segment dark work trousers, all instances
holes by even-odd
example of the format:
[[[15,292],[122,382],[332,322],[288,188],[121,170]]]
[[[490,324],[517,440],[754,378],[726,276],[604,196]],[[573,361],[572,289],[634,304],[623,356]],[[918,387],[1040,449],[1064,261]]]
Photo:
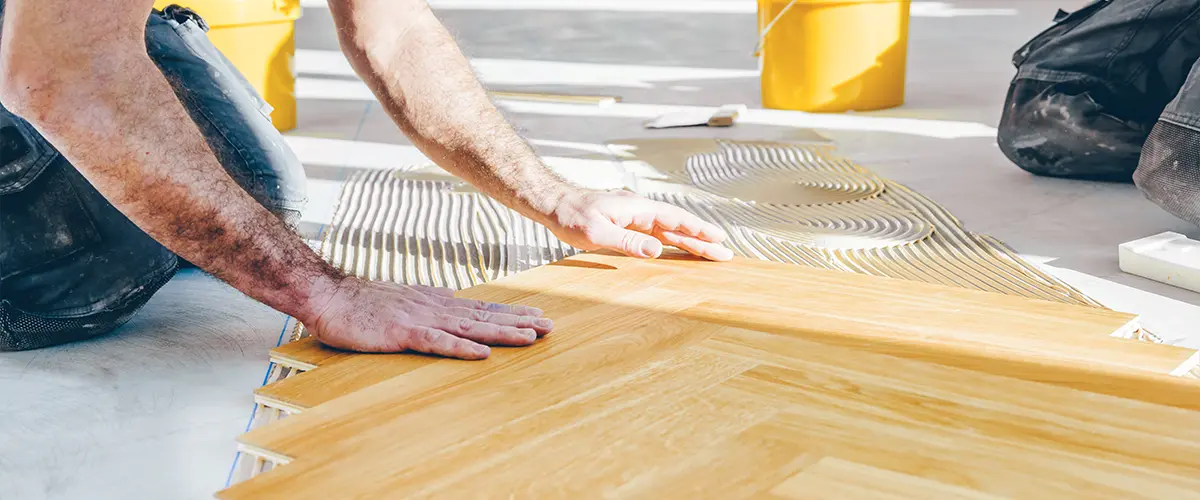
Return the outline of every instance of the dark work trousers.
[[[1010,85],[997,139],[1001,150],[1018,166],[1037,175],[1125,182],[1133,181],[1149,199],[1178,217],[1200,225],[1200,64],[1200,0],[1099,0],[1071,13],[1060,11],[1052,25],[1013,54],[1017,73]]]
[[[181,260],[146,234],[104,199],[64,157],[27,122],[0,107],[0,350],[28,350],[108,333],[129,320],[175,273]],[[207,39],[204,21],[186,9],[173,7],[149,14],[145,44],[149,55],[173,86],[174,90],[227,172],[260,203],[290,224],[297,224],[305,198],[305,180],[302,166],[269,121],[270,107]]]

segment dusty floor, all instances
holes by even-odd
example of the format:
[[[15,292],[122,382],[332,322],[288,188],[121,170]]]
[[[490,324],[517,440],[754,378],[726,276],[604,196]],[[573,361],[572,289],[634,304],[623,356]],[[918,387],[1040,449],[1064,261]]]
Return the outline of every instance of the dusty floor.
[[[1123,274],[1117,267],[1117,244],[1171,229],[1200,238],[1200,230],[1161,212],[1131,186],[1033,178],[1012,166],[994,145],[994,128],[1011,71],[1010,53],[1049,22],[1056,8],[1074,9],[1085,1],[998,0],[943,3],[918,2],[914,7],[907,104],[900,109],[842,117],[795,115],[788,126],[748,122],[728,130],[645,131],[640,124],[647,105],[759,104],[756,60],[749,56],[755,37],[753,3],[746,0],[599,0],[556,2],[541,0],[444,0],[432,3],[475,62],[485,82],[495,89],[621,95],[625,103],[590,117],[579,106],[531,105],[507,108],[508,116],[544,154],[562,157],[585,155],[608,139],[709,134],[739,138],[786,139],[801,137],[810,126],[835,141],[843,154],[944,204],[973,231],[991,234],[1112,308],[1140,313],[1149,327],[1169,341],[1200,348],[1200,295]],[[197,272],[177,276],[125,329],[101,339],[42,351],[0,355],[0,490],[4,498],[207,498],[225,483],[234,455],[233,440],[248,424],[252,389],[263,382],[267,351],[281,340],[286,318]],[[299,23],[300,129],[289,134],[309,170],[311,203],[303,229],[312,236],[330,219],[340,180],[352,169],[398,166],[421,160],[383,113],[343,71],[327,10],[310,6]],[[901,125],[882,117],[915,118],[925,122]],[[552,11],[547,4],[575,4],[576,11]]]

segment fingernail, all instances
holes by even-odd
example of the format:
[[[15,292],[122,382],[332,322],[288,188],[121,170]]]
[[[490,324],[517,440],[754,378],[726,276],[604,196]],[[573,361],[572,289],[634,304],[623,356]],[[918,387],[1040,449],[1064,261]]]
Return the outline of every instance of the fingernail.
[[[532,307],[526,307],[529,316],[542,316],[544,313],[544,311],[538,308]]]
[[[490,354],[490,348],[482,345],[478,345],[473,348],[474,354],[480,358],[480,359],[488,357]]]
[[[535,321],[535,325],[540,328],[549,329],[553,327],[553,321],[546,318],[542,318]]]
[[[651,258],[657,256],[658,246],[655,241],[651,240],[644,240],[640,247],[640,254],[644,257]]]
[[[536,331],[527,329],[523,329],[521,333],[524,333],[525,339],[532,343],[536,340],[538,336]]]

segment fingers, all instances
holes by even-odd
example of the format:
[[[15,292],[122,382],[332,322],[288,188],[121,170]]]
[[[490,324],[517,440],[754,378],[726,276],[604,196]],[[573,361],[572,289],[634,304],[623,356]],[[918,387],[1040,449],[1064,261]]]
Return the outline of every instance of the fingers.
[[[671,245],[703,258],[714,261],[730,261],[733,257],[733,251],[716,242],[679,231],[672,231],[655,228],[648,234],[611,225],[595,231],[591,242],[599,246],[619,251],[629,256],[645,258],[657,258],[662,254],[663,244]],[[719,233],[723,240],[724,233]]]
[[[467,360],[485,359],[491,354],[488,345],[499,346],[528,346],[550,331],[552,324],[549,319],[494,313],[466,308],[450,308],[436,312],[430,311],[422,316],[413,316],[393,333],[397,343],[385,350],[389,351],[406,350]]]
[[[484,344],[502,346],[526,346],[535,342],[538,337],[537,332],[530,328],[520,328],[475,320],[450,314],[441,314],[436,316],[430,326],[434,328],[456,336]]]
[[[454,297],[455,291],[449,288],[436,287],[421,285],[407,285],[389,282],[370,282],[371,285],[385,287],[401,291],[410,300],[419,304],[447,307],[465,307],[487,311],[524,316],[540,316],[544,314],[540,309],[526,306],[501,304],[469,299],[459,299]]]
[[[676,232],[671,231],[655,230],[655,236],[664,243],[684,250],[697,256],[714,261],[730,261],[733,257],[733,252],[728,248],[719,244],[706,241],[690,236]]]
[[[435,303],[442,306],[452,308],[464,308],[496,313],[523,316],[530,316],[539,317],[543,315],[543,311],[534,307],[494,303],[470,299],[462,299],[450,297],[435,299]]]
[[[662,243],[652,236],[620,227],[615,224],[607,224],[593,230],[589,236],[593,244],[603,248],[619,251],[627,256],[645,258],[656,258],[662,254]]]
[[[533,329],[539,337],[546,335],[553,329],[553,323],[550,319],[527,315],[521,315],[497,313],[462,307],[453,307],[446,310],[447,314],[476,321],[523,329]]]
[[[654,226],[664,231],[680,233],[704,241],[714,243],[721,243],[727,239],[727,233],[720,227],[704,220],[679,207],[664,203],[654,202]]]
[[[504,305],[452,297],[452,291],[422,286],[407,286],[393,283],[362,281],[353,298],[353,303],[348,302],[314,325],[312,333],[318,340],[331,347],[362,352],[389,353],[411,351],[470,360],[487,358],[492,350],[487,346],[526,346],[535,343],[537,338],[550,332],[554,324],[549,319],[541,318],[542,311],[532,307]]]
[[[423,327],[415,327],[406,332],[409,338],[407,344],[409,349],[413,351],[467,360],[476,360],[488,358],[491,349],[484,345],[431,328]]]
[[[677,206],[651,200],[641,199],[639,203],[623,204],[618,212],[607,216],[612,223],[596,222],[600,227],[594,227],[588,234],[592,244],[604,248],[618,251],[630,256],[645,258],[656,258],[662,254],[662,244],[675,246],[698,256],[715,261],[727,261],[733,258],[733,252],[719,244],[728,238],[727,233],[717,225],[708,222]]]

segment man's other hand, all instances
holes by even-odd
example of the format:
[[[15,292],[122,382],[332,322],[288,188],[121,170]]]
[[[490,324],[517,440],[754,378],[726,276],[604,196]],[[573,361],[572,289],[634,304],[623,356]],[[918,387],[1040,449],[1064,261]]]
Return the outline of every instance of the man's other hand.
[[[354,351],[384,353],[410,351],[471,360],[488,358],[490,352],[489,346],[528,346],[552,329],[552,321],[541,317],[542,311],[531,307],[497,304],[453,297],[453,290],[361,280],[357,278],[346,278],[333,290],[317,320],[308,325],[316,339],[332,347]]]
[[[706,259],[726,262],[734,257],[732,251],[720,244],[728,237],[722,229],[676,206],[647,199],[626,190],[602,191],[583,189],[573,189],[561,197],[550,216],[549,228],[563,241],[585,251],[604,249],[617,251],[632,257],[653,258],[660,256],[664,245],[671,245]]]

